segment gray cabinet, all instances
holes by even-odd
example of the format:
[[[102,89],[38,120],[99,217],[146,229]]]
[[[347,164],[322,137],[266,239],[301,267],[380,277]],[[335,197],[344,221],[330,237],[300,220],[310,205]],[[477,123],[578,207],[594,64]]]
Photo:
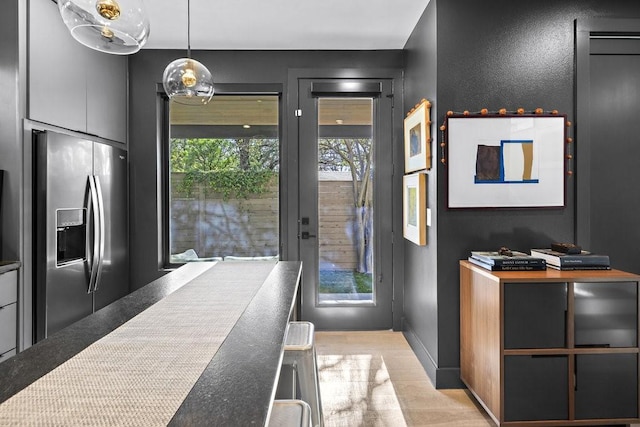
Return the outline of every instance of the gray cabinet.
[[[565,420],[569,418],[568,385],[568,355],[509,355],[504,358],[504,417],[505,421]]]
[[[577,354],[575,361],[575,416],[577,420],[594,419],[607,419],[624,418],[633,419],[638,417],[638,353],[606,353],[604,354]]]
[[[575,315],[575,348],[633,348],[638,346],[638,290],[635,282],[607,283],[574,283]]]
[[[28,73],[29,91],[28,118],[72,130],[95,135],[112,140],[126,143],[127,129],[127,56],[104,54],[85,47],[73,39],[59,15],[57,5],[49,0],[32,0],[29,19],[29,62]]]
[[[504,349],[549,348],[566,347],[567,283],[520,283],[515,285],[504,287]]]
[[[105,54],[80,46],[84,49],[88,62],[86,79],[87,115],[87,133],[124,143],[127,139],[127,130],[128,104],[127,95],[128,63],[125,56]]]
[[[0,275],[0,363],[16,353],[17,335],[17,270],[13,270]]]

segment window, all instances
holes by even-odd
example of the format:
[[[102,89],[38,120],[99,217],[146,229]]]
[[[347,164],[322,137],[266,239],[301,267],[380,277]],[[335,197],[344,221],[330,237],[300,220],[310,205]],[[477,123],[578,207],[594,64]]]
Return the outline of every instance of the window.
[[[374,259],[374,189],[373,98],[340,98],[320,97],[318,101],[318,194],[319,272],[318,301],[322,304],[355,304],[370,303],[374,301],[373,283]]]
[[[280,154],[278,130],[278,113],[279,97],[275,95],[216,95],[208,105],[195,107],[169,102],[169,126],[166,155],[168,166],[168,200],[165,236],[165,259],[171,264],[198,261],[220,261],[226,259],[279,259],[279,188]]]

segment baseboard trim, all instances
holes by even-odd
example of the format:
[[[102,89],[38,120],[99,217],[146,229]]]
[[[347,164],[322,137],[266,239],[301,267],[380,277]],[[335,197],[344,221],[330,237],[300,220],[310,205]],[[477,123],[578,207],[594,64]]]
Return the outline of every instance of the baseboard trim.
[[[423,367],[433,385],[437,389],[461,389],[466,387],[460,378],[460,371],[459,367],[453,368],[439,368],[430,354],[413,330],[408,322],[404,318],[403,325],[403,334]]]
[[[407,321],[404,318],[403,325],[403,334],[423,367],[434,387],[435,387],[437,374],[436,376],[437,367],[434,361]]]

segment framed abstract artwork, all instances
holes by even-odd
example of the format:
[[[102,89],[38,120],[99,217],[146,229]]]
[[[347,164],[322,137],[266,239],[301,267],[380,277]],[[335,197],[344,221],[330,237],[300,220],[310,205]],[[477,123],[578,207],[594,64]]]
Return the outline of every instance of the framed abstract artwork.
[[[566,115],[534,116],[518,116],[488,117],[484,116],[448,117],[446,125],[448,184],[448,208],[520,208],[565,207]]]
[[[427,195],[426,182],[426,174],[419,172],[403,176],[403,236],[407,239],[418,245],[426,245],[426,199]]]
[[[429,101],[423,99],[415,108],[410,111],[404,121],[404,142],[405,164],[405,173],[431,168],[431,158],[430,111],[431,105]]]

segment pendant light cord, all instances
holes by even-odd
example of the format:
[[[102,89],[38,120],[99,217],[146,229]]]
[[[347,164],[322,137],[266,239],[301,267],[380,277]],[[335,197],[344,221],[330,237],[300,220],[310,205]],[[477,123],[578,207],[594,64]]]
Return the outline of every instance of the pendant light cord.
[[[190,60],[191,55],[190,54],[190,0],[187,1],[188,21],[188,43],[187,56]]]

